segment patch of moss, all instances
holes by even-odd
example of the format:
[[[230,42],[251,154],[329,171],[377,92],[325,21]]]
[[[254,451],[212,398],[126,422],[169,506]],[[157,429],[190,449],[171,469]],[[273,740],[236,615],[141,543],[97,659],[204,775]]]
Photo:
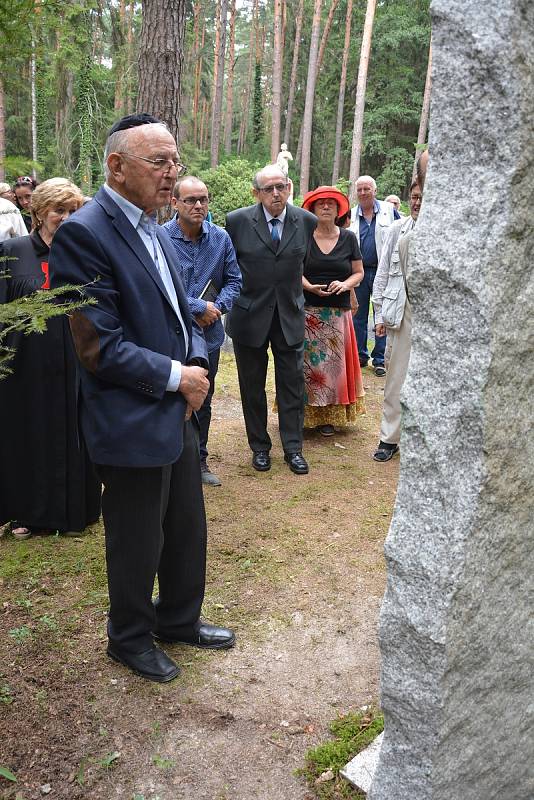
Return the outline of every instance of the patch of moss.
[[[306,781],[318,800],[359,800],[365,796],[340,776],[339,771],[358,753],[363,750],[382,732],[384,725],[383,716],[375,709],[346,714],[333,721],[329,727],[334,738],[308,751],[305,757],[305,767],[297,771]],[[321,775],[330,769],[334,775],[333,779],[323,782],[317,782]]]

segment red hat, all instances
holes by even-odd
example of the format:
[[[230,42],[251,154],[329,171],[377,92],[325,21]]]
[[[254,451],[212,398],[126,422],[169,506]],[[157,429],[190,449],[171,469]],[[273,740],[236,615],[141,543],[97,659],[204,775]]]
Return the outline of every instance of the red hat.
[[[315,202],[320,199],[334,199],[338,205],[338,217],[344,216],[350,209],[350,204],[347,196],[334,186],[321,186],[309,192],[305,195],[301,206],[307,210],[311,210]]]

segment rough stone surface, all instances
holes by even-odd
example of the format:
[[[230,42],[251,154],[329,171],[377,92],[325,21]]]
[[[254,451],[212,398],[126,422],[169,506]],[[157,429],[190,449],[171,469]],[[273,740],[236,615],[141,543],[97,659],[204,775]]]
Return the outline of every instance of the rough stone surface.
[[[339,773],[357,788],[366,793],[369,791],[377,765],[384,734],[380,733],[376,738],[366,749],[356,755]]]
[[[534,1],[525,0],[433,0],[433,91],[430,130],[430,163],[408,276],[413,308],[413,348],[404,392],[401,474],[394,517],[386,543],[388,579],[381,615],[382,703],[385,714],[385,736],[369,800],[530,800],[534,798],[534,443],[532,428],[534,401],[534,217],[532,196],[534,184]]]

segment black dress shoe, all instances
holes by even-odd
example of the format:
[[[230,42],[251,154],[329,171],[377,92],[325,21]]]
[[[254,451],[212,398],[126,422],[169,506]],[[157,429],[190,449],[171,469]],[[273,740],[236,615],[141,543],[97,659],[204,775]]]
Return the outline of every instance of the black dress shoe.
[[[266,471],[270,470],[271,466],[271,460],[270,455],[268,451],[254,451],[252,459],[252,465],[255,470],[260,471]]]
[[[236,641],[234,631],[201,621],[190,635],[179,634],[176,637],[155,631],[154,634],[155,638],[161,641],[169,643],[184,644],[201,648],[202,649],[227,649],[233,647]]]
[[[112,649],[111,645],[108,645],[107,653],[110,658],[119,663],[127,667],[140,676],[149,680],[162,683],[170,681],[177,677],[180,671],[179,668],[171,658],[163,651],[155,646],[141,653],[131,653]]]
[[[304,458],[301,452],[296,452],[292,453],[287,453],[284,455],[284,459],[293,473],[300,475],[303,474],[307,474],[309,470],[308,464]]]

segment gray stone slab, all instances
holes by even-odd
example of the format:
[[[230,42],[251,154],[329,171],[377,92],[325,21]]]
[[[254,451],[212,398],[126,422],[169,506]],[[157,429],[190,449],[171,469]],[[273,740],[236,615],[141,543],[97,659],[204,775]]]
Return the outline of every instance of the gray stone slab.
[[[433,0],[433,82],[427,181],[407,276],[413,312],[412,354],[402,397],[401,469],[395,512],[386,542],[387,584],[379,625],[382,659],[381,704],[385,717],[385,736],[368,800],[534,800],[534,439],[532,435],[534,375],[534,232],[532,202],[534,182],[534,1],[522,0]]]
[[[376,738],[366,749],[356,755],[339,773],[358,789],[366,793],[369,791],[378,762],[381,747],[384,734],[380,733]]]

